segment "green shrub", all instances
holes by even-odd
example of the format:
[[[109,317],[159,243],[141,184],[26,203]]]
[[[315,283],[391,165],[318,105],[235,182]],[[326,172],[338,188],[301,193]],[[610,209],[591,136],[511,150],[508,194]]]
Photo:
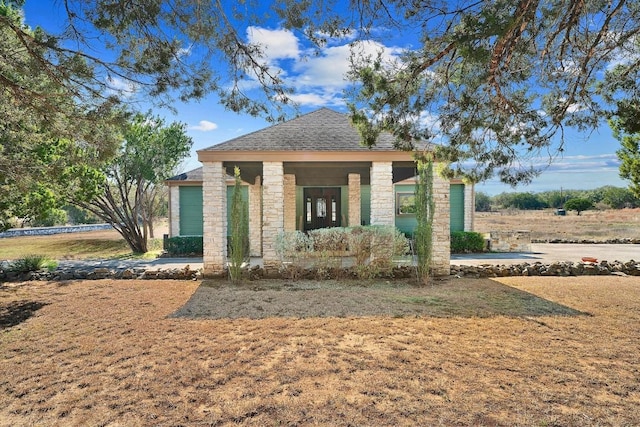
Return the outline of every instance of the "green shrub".
[[[342,253],[355,257],[355,271],[359,277],[374,277],[388,273],[394,268],[393,257],[405,254],[408,249],[408,241],[404,235],[393,226],[357,226],[348,228],[339,227],[313,230],[306,234],[300,231],[284,232],[279,235],[276,242],[276,250],[283,264],[283,270],[292,278],[297,277],[304,269],[315,268],[318,277],[323,278],[340,267]]]
[[[61,225],[65,225],[67,221],[67,212],[61,209],[52,208],[54,209],[49,209],[42,213],[37,216],[31,220],[31,225],[35,227],[51,227]]]
[[[8,266],[8,270],[13,272],[24,273],[35,271],[38,271],[45,268],[51,270],[55,269],[57,266],[57,262],[50,259],[45,256],[41,255],[31,255],[26,257],[12,261]]]
[[[164,245],[163,249],[171,256],[203,256],[203,236],[175,236],[177,237],[165,238],[164,241]]]
[[[458,231],[451,233],[451,252],[454,253],[482,252],[484,249],[485,241],[482,233]]]
[[[308,232],[309,237],[313,240],[313,250],[316,252],[340,252],[348,250],[348,229],[340,227],[332,227],[330,228],[324,228],[312,230]]]

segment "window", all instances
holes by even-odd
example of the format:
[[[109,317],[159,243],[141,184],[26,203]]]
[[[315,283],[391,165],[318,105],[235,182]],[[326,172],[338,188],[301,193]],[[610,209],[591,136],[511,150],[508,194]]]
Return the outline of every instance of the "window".
[[[411,215],[416,213],[415,194],[406,192],[404,193],[400,192],[396,194],[396,215]]]

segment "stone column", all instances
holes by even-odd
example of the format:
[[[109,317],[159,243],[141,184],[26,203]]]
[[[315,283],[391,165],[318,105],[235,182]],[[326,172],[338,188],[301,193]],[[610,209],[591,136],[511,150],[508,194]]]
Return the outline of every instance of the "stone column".
[[[273,273],[279,269],[279,258],[276,251],[276,244],[278,236],[284,229],[284,171],[282,162],[263,162],[263,185],[262,189],[263,203],[263,219],[262,234],[263,248],[262,255],[264,268],[267,276]]]
[[[474,183],[465,183],[464,194],[464,231],[474,231],[475,202],[475,198]]]
[[[203,256],[204,272],[205,276],[220,276],[225,273],[227,257],[227,196],[226,171],[221,162],[209,162],[203,164],[203,246],[204,252]]]
[[[284,231],[296,231],[296,177],[292,174],[284,174]]]
[[[262,195],[261,180],[260,176],[257,176],[253,185],[249,185],[248,191],[249,205],[249,232],[250,256],[255,257],[260,257],[262,254]]]
[[[361,178],[359,174],[351,173],[348,176],[348,226],[351,227],[361,225]]]
[[[432,248],[432,264],[431,266],[433,274],[437,276],[448,276],[450,273],[450,182],[440,176],[437,172],[437,165],[434,164],[433,181],[433,196],[435,207],[433,225]]]
[[[371,169],[371,225],[395,225],[394,205],[395,207],[392,171],[392,162],[373,162]]]
[[[172,237],[179,236],[180,232],[180,186],[169,186],[169,197],[170,201],[169,208],[169,236]]]

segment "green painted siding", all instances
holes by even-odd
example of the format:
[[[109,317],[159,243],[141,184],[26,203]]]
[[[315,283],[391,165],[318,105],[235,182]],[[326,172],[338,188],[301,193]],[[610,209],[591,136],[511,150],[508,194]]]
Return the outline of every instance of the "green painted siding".
[[[371,194],[371,189],[370,185],[361,185],[361,222],[365,225],[370,225],[370,216]]]
[[[454,184],[450,186],[450,231],[464,231],[464,184]],[[399,230],[408,235],[412,234],[416,226],[416,220],[415,215],[397,215],[397,206],[395,220],[396,226]],[[411,193],[415,192],[415,185],[395,185],[395,194],[400,193]],[[396,200],[393,201],[395,207]]]
[[[397,215],[398,207],[396,206],[397,200],[397,193],[415,193],[415,185],[396,185],[394,189],[394,211],[396,212],[395,221],[396,226],[399,230],[407,235],[412,235],[416,226],[416,218],[415,214]]]
[[[179,234],[182,236],[194,235],[199,236],[203,235],[203,195],[201,186],[180,186],[179,191],[180,221],[179,228]]]
[[[464,184],[454,184],[450,186],[450,232],[459,231],[464,231]]]

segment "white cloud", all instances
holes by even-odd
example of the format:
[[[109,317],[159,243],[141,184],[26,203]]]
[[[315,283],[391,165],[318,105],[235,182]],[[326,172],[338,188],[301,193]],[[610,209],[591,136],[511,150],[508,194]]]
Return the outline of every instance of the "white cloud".
[[[219,127],[218,126],[217,124],[206,120],[203,120],[199,121],[198,125],[190,126],[189,129],[194,130],[206,132],[215,130]]]
[[[138,89],[137,85],[133,82],[123,79],[116,77],[107,77],[106,80],[107,90],[108,94],[120,96],[127,98],[132,97],[136,93]]]
[[[291,95],[290,98],[292,100],[296,103],[302,106],[326,106],[330,105],[335,106],[342,106],[346,103],[340,94],[324,93],[310,93],[302,93]]]
[[[260,45],[263,50],[263,54],[266,60],[270,63],[277,60],[284,59],[294,59],[298,58],[300,54],[298,38],[290,31],[285,29],[271,30],[254,26],[247,27],[247,35],[249,43]]]

